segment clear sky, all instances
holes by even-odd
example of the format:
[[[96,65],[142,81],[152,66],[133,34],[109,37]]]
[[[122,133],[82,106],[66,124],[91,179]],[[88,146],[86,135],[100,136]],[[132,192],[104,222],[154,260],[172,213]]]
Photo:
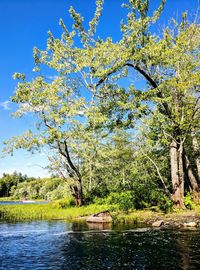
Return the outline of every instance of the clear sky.
[[[30,129],[33,125],[33,119],[27,117],[24,119],[12,119],[10,115],[14,109],[14,105],[9,102],[9,98],[13,93],[17,84],[12,78],[13,72],[19,72],[27,74],[31,76],[31,72],[33,67],[32,49],[35,46],[41,49],[45,49],[47,37],[47,31],[50,30],[55,36],[59,37],[61,31],[58,24],[59,18],[63,19],[66,25],[70,27],[71,23],[71,19],[68,14],[68,10],[71,5],[84,16],[86,23],[92,16],[95,5],[95,0],[0,0],[0,128],[0,150],[2,149],[4,141],[15,135],[18,135],[27,129]],[[42,168],[48,162],[43,154],[32,155],[22,150],[15,152],[14,157],[7,157],[0,160],[0,175],[4,172],[12,173],[15,169],[19,172],[25,173],[31,176],[44,176],[48,173]],[[99,35],[103,38],[107,36],[112,36],[114,40],[118,40],[120,35],[119,28],[120,21],[124,16],[125,10],[120,7],[124,0],[105,0],[104,11],[101,23],[99,27]],[[195,14],[198,4],[198,0],[168,0],[159,25],[161,27],[166,24],[170,17],[180,17],[181,13],[187,10],[191,17]],[[160,0],[151,0],[152,8],[158,6]]]

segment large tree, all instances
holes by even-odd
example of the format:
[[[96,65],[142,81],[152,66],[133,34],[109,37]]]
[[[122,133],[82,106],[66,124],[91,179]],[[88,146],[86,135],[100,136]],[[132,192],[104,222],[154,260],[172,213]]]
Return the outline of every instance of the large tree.
[[[87,58],[84,53],[89,54],[89,50],[95,41],[94,37],[101,13],[103,1],[96,0],[96,10],[93,18],[90,22],[88,31],[86,32],[82,25],[83,19],[71,6],[70,13],[74,21],[73,29],[70,33],[61,19],[60,24],[63,30],[62,37],[57,39],[49,31],[49,38],[47,42],[47,48],[44,52],[34,47],[34,55],[35,65],[34,72],[36,73],[35,78],[31,81],[27,80],[25,74],[16,73],[13,77],[20,80],[15,93],[11,100],[18,104],[19,108],[15,114],[16,117],[21,117],[28,113],[32,115],[36,121],[36,127],[17,137],[13,137],[7,144],[8,146],[6,150],[7,153],[12,153],[14,149],[24,148],[32,151],[37,150],[41,151],[42,148],[47,148],[48,154],[54,169],[57,168],[59,173],[66,179],[70,179],[69,184],[71,192],[76,201],[77,205],[81,206],[84,202],[82,176],[79,167],[78,155],[77,154],[80,143],[87,134],[85,127],[91,113],[96,116],[91,121],[98,123],[100,117],[95,114],[93,87],[93,72],[91,68],[88,69]],[[53,76],[43,75],[42,71],[45,66],[53,70]],[[58,155],[57,162],[60,160],[59,164],[55,164],[55,155]]]
[[[200,28],[198,22],[189,23],[187,20],[187,14],[183,14],[181,24],[172,19],[173,25],[165,29],[162,34],[152,33],[151,27],[158,19],[166,1],[162,1],[157,11],[150,15],[150,1],[131,1],[125,6],[129,11],[126,23],[122,23],[121,29],[124,36],[121,41],[110,45],[109,56],[106,63],[101,72],[97,69],[96,74],[99,78],[99,83],[104,83],[104,89],[101,84],[99,92],[103,91],[102,99],[110,100],[110,96],[118,95],[117,90],[121,95],[120,86],[107,86],[111,78],[117,78],[120,72],[124,72],[127,67],[144,78],[146,82],[146,89],[137,89],[134,85],[126,89],[127,99],[127,104],[121,103],[121,107],[126,109],[124,115],[130,117],[138,117],[138,112],[143,117],[149,112],[151,113],[159,124],[159,136],[162,136],[168,144],[169,150],[171,168],[172,198],[176,207],[184,208],[184,183],[187,177],[189,183],[190,189],[195,192],[199,191],[198,183],[190,165],[191,163],[185,146],[193,133],[193,144],[196,155],[197,173],[199,170],[199,153],[197,139],[199,128],[199,103],[200,97],[199,82],[199,64]]]
[[[12,139],[8,151],[12,152],[14,148],[38,149],[48,146],[55,153],[59,155],[60,163],[54,163],[55,159],[51,157],[52,164],[62,173],[65,169],[72,180],[70,187],[78,205],[83,205],[83,189],[78,150],[83,149],[80,145],[93,140],[95,134],[103,132],[115,132],[115,128],[126,129],[142,125],[145,118],[156,119],[158,137],[165,141],[170,155],[172,189],[172,198],[176,207],[184,207],[184,182],[187,177],[191,190],[198,191],[198,185],[187,150],[192,135],[197,167],[196,174],[199,170],[199,152],[198,148],[199,114],[199,40],[200,28],[196,22],[189,24],[184,14],[180,24],[174,21],[174,29],[166,28],[162,34],[152,33],[152,25],[158,21],[165,4],[165,0],[161,0],[160,4],[153,14],[150,11],[150,0],[130,0],[124,6],[128,11],[126,20],[121,23],[122,39],[114,43],[110,37],[105,40],[95,37],[96,30],[102,11],[103,0],[97,0],[95,14],[89,25],[88,31],[84,28],[82,16],[71,7],[70,13],[74,21],[73,31],[69,32],[63,21],[59,21],[63,30],[62,38],[55,38],[50,31],[46,50],[34,49],[35,69],[36,75],[32,82],[27,81],[25,76],[17,73],[15,77],[22,80],[18,85],[13,101],[21,105],[15,116],[21,116],[27,113],[31,113],[38,118],[37,124],[38,130],[29,131],[20,137]],[[128,87],[124,87],[124,78],[130,75],[132,70],[146,81],[145,89],[139,89],[133,84]],[[47,76],[41,75],[43,66],[47,66],[54,71],[54,78],[51,82]],[[141,155],[145,155],[157,172],[158,176],[162,179],[159,168],[152,158],[148,159],[148,151],[143,151]],[[82,158],[89,167],[86,171],[90,171],[92,164],[86,149]],[[150,121],[152,131],[155,124]]]
[[[190,138],[193,130],[197,133],[199,129],[199,100],[200,96],[199,63],[199,44],[200,27],[196,23],[188,24],[185,14],[183,16],[181,24],[172,30],[168,29],[165,30],[163,38],[149,48],[145,49],[144,53],[148,54],[147,63],[147,68],[145,69],[151,81],[154,91],[149,90],[148,100],[154,103],[156,106],[154,113],[157,126],[159,122],[160,136],[165,138],[168,143],[169,141],[172,187],[172,199],[177,207],[184,207],[184,184],[188,178],[190,189],[195,192],[199,191],[198,183],[190,165],[190,161],[185,146]]]

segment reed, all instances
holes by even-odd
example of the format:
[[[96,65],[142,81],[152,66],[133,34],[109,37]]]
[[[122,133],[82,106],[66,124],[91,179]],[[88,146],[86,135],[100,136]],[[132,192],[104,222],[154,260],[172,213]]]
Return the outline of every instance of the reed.
[[[149,224],[158,219],[164,219],[168,221],[174,221],[196,216],[196,217],[200,218],[200,205],[193,210],[189,210],[175,211],[175,209],[172,213],[166,214],[159,212],[155,212],[147,209],[145,210],[131,210],[127,212],[120,211],[118,208],[118,205],[102,205],[92,204],[87,206],[79,207],[75,207],[61,208],[55,207],[55,203],[51,203],[47,204],[13,205],[0,205],[0,221],[15,222],[20,221],[43,220],[57,220],[61,219],[63,220],[74,221],[78,219],[83,221],[88,216],[99,212],[109,210],[113,218],[113,223],[144,223]]]
[[[38,220],[47,220],[60,219],[73,220],[81,217],[83,218],[89,215],[103,211],[108,210],[112,210],[110,206],[106,205],[94,205],[96,204],[80,207],[81,208],[74,207],[70,207],[66,209],[55,208],[52,204],[39,205],[39,204],[35,205],[29,204],[31,205],[0,205],[0,220],[3,221],[15,221]]]

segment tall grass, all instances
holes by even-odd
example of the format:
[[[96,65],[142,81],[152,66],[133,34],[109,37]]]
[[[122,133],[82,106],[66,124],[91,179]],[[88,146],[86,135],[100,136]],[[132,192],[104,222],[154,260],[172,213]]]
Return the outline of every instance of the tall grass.
[[[84,206],[79,208],[75,207],[70,207],[66,209],[55,208],[52,204],[39,205],[35,205],[29,204],[31,205],[0,205],[0,220],[3,221],[15,221],[38,220],[45,220],[60,219],[73,220],[79,217],[83,217],[96,213],[107,210],[112,210],[110,206],[106,205],[94,205]]]
[[[128,213],[124,213],[123,211],[119,211],[117,205],[98,205],[94,204],[86,206],[80,207],[69,207],[65,209],[55,207],[54,203],[50,204],[36,205],[0,205],[0,221],[8,221],[13,222],[18,221],[41,220],[47,220],[62,219],[72,221],[77,220],[77,218],[85,218],[89,215],[108,210],[111,214],[113,218],[114,223],[134,223],[145,222],[150,219],[154,216],[155,218],[155,213],[147,210],[143,211],[132,211]]]
[[[0,201],[19,201],[15,199],[16,198],[10,197],[0,197]]]
[[[84,219],[88,216],[102,211],[109,210],[113,218],[114,223],[148,223],[153,220],[160,218],[168,220],[178,220],[183,219],[188,217],[186,216],[196,216],[200,217],[200,206],[194,210],[189,210],[175,211],[169,214],[165,214],[161,212],[154,212],[148,209],[144,210],[134,210],[126,212],[120,211],[119,210],[117,205],[98,205],[94,204],[78,208],[76,207],[69,207],[65,209],[54,207],[56,206],[52,203],[48,204],[41,204],[20,205],[22,204],[14,205],[0,205],[0,221],[5,221],[12,222],[19,221],[42,220],[47,220],[62,219],[66,220],[71,221],[77,220],[77,218],[82,218]]]

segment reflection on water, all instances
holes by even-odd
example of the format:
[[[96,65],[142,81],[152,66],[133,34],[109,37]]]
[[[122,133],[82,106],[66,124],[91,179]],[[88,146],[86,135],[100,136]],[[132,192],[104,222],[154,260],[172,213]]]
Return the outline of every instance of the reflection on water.
[[[72,224],[60,221],[57,222],[37,222],[9,224],[4,223],[0,223],[0,269],[30,269],[34,270],[41,269],[51,269],[55,270],[66,269],[79,269],[84,270],[97,269],[164,269],[168,270],[175,269],[200,269],[200,230],[191,231],[187,230],[182,231],[154,230],[150,228],[137,228],[128,226],[100,227],[96,224],[88,227],[85,223],[76,223]]]
[[[91,230],[111,230],[112,228],[112,223],[88,223],[87,225],[90,231]]]

